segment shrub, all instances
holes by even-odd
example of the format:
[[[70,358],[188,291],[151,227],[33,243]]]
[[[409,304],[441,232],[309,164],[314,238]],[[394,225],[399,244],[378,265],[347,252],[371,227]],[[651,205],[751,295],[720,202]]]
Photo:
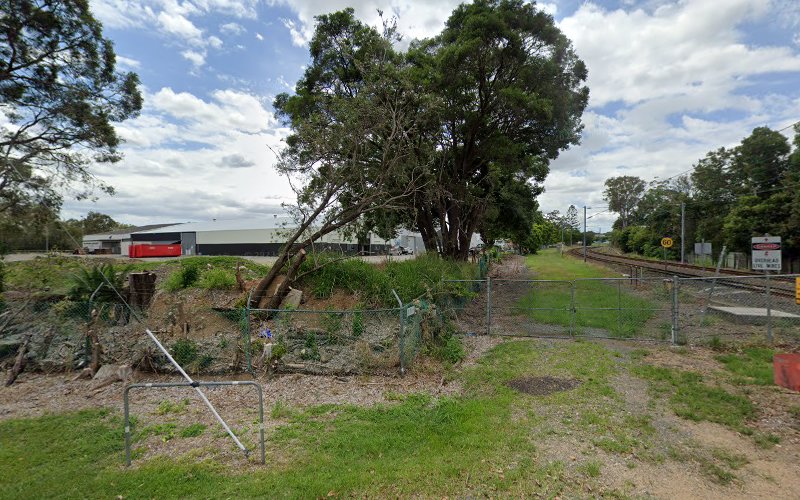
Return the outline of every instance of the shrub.
[[[328,298],[338,289],[359,295],[367,307],[394,307],[397,303],[392,292],[393,288],[405,302],[424,295],[438,295],[448,285],[442,284],[442,279],[473,279],[477,274],[477,265],[463,262],[456,262],[440,258],[436,255],[426,255],[406,261],[390,261],[383,265],[370,264],[359,259],[335,260],[337,255],[321,253],[309,256],[300,268],[300,274],[310,271],[318,266],[323,265],[320,269],[305,276],[300,284],[309,288],[316,298]]]
[[[120,302],[119,290],[123,288],[126,277],[130,269],[129,267],[116,268],[113,264],[105,263],[89,268],[81,268],[72,276],[70,288],[68,294],[69,298],[74,301],[87,301],[92,298],[97,302]]]
[[[233,288],[237,285],[235,275],[225,269],[217,268],[207,270],[199,281],[199,287],[206,289],[229,289]]]
[[[182,263],[180,268],[174,271],[169,275],[164,284],[164,288],[169,291],[175,291],[187,288],[193,285],[198,281],[200,274],[198,267]]]
[[[186,339],[180,339],[173,344],[172,355],[175,361],[182,366],[188,365],[198,358],[199,351],[197,343],[192,340]]]

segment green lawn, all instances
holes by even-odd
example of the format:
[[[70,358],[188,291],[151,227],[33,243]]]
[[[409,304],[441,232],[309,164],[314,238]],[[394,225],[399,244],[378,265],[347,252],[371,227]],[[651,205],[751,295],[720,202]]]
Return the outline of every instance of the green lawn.
[[[609,281],[600,281],[596,278],[621,278],[620,274],[603,267],[588,263],[567,254],[562,255],[556,250],[549,249],[526,257],[526,265],[533,271],[535,280],[556,280],[552,282],[538,282],[531,284],[531,290],[517,305],[521,312],[537,322],[572,327],[577,334],[587,333],[594,328],[612,336],[633,337],[640,335],[646,322],[654,316],[657,309],[670,306],[648,300],[633,293],[627,280]],[[570,315],[570,308],[574,303],[575,313]]]
[[[463,395],[436,398],[422,394],[391,394],[391,403],[370,407],[331,405],[297,408],[276,403],[269,417],[281,423],[268,434],[267,466],[253,465],[242,471],[230,464],[217,462],[213,449],[178,457],[145,459],[134,453],[135,467],[124,468],[121,418],[118,413],[100,409],[0,422],[0,498],[186,498],[268,497],[273,498],[456,496],[522,497],[635,496],[635,492],[609,487],[603,476],[608,456],[632,469],[643,462],[655,466],[667,460],[677,460],[706,474],[710,480],[724,483],[736,480],[735,470],[748,461],[725,450],[707,449],[666,434],[648,408],[669,404],[679,416],[694,420],[709,420],[745,432],[757,410],[743,397],[706,383],[694,373],[646,366],[648,351],[637,350],[625,355],[591,342],[552,342],[532,340],[507,342],[495,347],[474,366],[450,374],[464,386]],[[506,384],[519,376],[543,376],[575,378],[581,383],[573,389],[544,396],[521,395]],[[182,412],[184,403],[164,403],[156,413],[160,425],[133,429],[137,439],[167,431],[171,440],[190,439],[205,432],[223,436],[218,430],[193,426],[167,429],[170,412]],[[615,378],[634,373],[653,382],[652,403],[633,408],[615,388]],[[570,450],[553,454],[551,444]],[[764,442],[774,442],[773,436],[763,436]]]
[[[537,460],[533,427],[541,424],[541,418],[529,408],[533,397],[520,395],[505,385],[510,378],[539,372],[576,377],[584,383],[573,391],[535,398],[541,404],[555,408],[570,408],[598,400],[608,400],[601,411],[610,412],[616,399],[607,379],[616,371],[614,355],[600,346],[580,343],[564,344],[560,361],[542,370],[542,353],[533,342],[507,342],[492,351],[479,365],[463,373],[467,396],[434,398],[417,394],[398,396],[399,402],[370,408],[330,405],[279,412],[290,417],[268,437],[268,466],[240,474],[219,464],[181,459],[153,459],[127,471],[122,465],[122,428],[119,415],[99,410],[0,422],[0,496],[4,498],[63,497],[107,498],[121,495],[127,498],[226,497],[322,497],[331,492],[341,496],[478,495],[558,495],[566,488],[564,463]],[[608,440],[628,431],[608,420]]]

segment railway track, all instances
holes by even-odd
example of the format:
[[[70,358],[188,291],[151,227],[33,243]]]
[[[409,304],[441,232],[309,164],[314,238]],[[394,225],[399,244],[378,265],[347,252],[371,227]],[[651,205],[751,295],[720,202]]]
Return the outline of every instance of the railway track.
[[[587,249],[586,259],[621,266],[640,268],[655,273],[686,278],[713,278],[716,270],[704,270],[699,266],[674,262],[665,263],[646,259],[605,254],[592,249]],[[720,276],[724,278],[724,286],[742,289],[762,293],[766,293],[766,281],[763,274],[744,271],[726,270],[720,270]],[[794,277],[776,276],[770,278],[770,293],[776,296],[795,299],[795,284]],[[583,258],[583,248],[572,248],[569,253],[577,257]]]

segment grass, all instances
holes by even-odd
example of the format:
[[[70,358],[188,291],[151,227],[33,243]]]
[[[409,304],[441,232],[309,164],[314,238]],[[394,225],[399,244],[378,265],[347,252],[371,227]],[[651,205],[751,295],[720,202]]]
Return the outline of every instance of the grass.
[[[237,265],[241,265],[241,272],[243,280],[249,280],[263,276],[269,271],[270,266],[258,264],[243,258],[227,256],[195,256],[183,258],[177,261],[173,261],[166,264],[174,268],[162,284],[163,288],[169,291],[176,291],[188,288],[219,289],[233,289],[236,285],[236,271]]]
[[[537,460],[535,441],[543,423],[531,409],[543,405],[555,411],[582,411],[589,401],[617,401],[608,385],[618,360],[607,350],[589,343],[562,344],[557,361],[545,363],[543,351],[531,342],[514,342],[501,345],[463,374],[468,388],[464,397],[435,397],[410,393],[389,404],[366,407],[331,405],[291,410],[282,403],[273,405],[272,415],[286,420],[268,436],[268,466],[241,474],[208,460],[154,458],[142,462],[130,469],[122,468],[122,431],[119,417],[104,411],[83,412],[0,422],[0,497],[39,497],[56,496],[102,498],[121,496],[150,497],[249,497],[266,495],[277,498],[340,496],[510,496],[537,495],[551,497],[567,494],[574,483],[568,480],[570,472],[563,462]],[[544,372],[580,378],[582,385],[574,390],[541,397],[522,396],[505,385],[509,379]],[[207,430],[160,425],[144,428],[137,436],[154,435],[164,439],[181,439]],[[599,473],[599,462],[579,474],[591,477]],[[611,416],[602,404],[603,418],[616,425]]]
[[[414,259],[402,261],[390,261],[380,265],[371,264],[359,259],[336,260],[336,255],[324,254],[310,255],[300,268],[300,275],[324,264],[319,270],[308,274],[298,284],[317,298],[323,299],[331,296],[336,290],[342,290],[352,294],[357,294],[367,306],[392,307],[398,305],[391,290],[395,290],[402,300],[409,301],[426,294],[434,296],[447,293],[464,293],[464,284],[442,283],[442,279],[473,279],[478,272],[477,265],[463,262],[455,262],[426,254]]]
[[[694,372],[645,365],[633,368],[634,373],[650,381],[654,392],[661,395],[667,395],[671,406],[676,415],[694,421],[708,421],[724,425],[744,434],[753,434],[752,429],[747,426],[747,421],[755,417],[755,409],[750,400],[743,396],[733,394],[720,387],[711,386],[704,383],[702,375]]]
[[[724,364],[726,369],[735,375],[733,382],[742,385],[750,384],[755,385],[774,385],[773,362],[773,357],[775,353],[774,349],[755,347],[746,348],[741,352],[715,356],[717,360]]]
[[[539,282],[531,284],[532,290],[515,305],[530,318],[541,323],[575,327],[580,334],[590,329],[598,329],[613,336],[626,337],[637,336],[647,321],[654,315],[658,305],[626,290],[627,281],[601,281],[596,278],[618,278],[619,274],[604,268],[585,263],[568,255],[561,256],[556,250],[546,250],[526,258],[526,265],[535,272],[536,280],[558,280],[554,282]],[[576,310],[574,315],[569,313],[572,304]]]
[[[142,439],[180,440],[205,435],[224,440],[224,431],[196,424],[180,427],[174,422],[163,422],[164,416],[183,413],[184,402],[159,404],[157,423],[134,431],[136,464],[130,470],[121,466],[123,441],[120,417],[103,409],[0,422],[0,498],[50,497],[54,496],[100,498],[117,497],[200,498],[269,496],[274,498],[353,497],[515,497],[530,496],[557,497],[615,496],[603,483],[606,454],[632,468],[642,461],[657,465],[668,459],[679,460],[722,485],[738,481],[734,472],[746,464],[748,458],[723,449],[701,447],[672,440],[648,413],[637,413],[613,387],[628,369],[650,381],[656,398],[664,398],[681,415],[744,430],[754,408],[744,399],[707,384],[699,374],[644,365],[648,352],[641,349],[624,356],[593,342],[506,341],[457,374],[464,394],[440,397],[411,393],[387,393],[387,403],[364,407],[331,404],[300,408],[276,400],[269,411],[277,426],[268,432],[267,467],[248,467],[246,474],[214,460],[220,450],[198,450],[178,458],[143,458]],[[542,396],[522,394],[507,385],[512,379],[544,376],[575,378],[581,383],[573,389]],[[578,460],[546,458],[548,446],[571,442]],[[236,431],[251,445],[257,428],[249,422],[237,422]],[[757,441],[774,446],[777,437],[750,432]]]

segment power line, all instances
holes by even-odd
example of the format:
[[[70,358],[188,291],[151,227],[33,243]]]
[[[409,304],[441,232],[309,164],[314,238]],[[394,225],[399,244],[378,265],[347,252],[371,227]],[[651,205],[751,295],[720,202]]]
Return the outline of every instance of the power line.
[[[777,131],[777,132],[781,132],[788,129],[800,124],[800,120],[797,121],[789,125],[778,130]]]

